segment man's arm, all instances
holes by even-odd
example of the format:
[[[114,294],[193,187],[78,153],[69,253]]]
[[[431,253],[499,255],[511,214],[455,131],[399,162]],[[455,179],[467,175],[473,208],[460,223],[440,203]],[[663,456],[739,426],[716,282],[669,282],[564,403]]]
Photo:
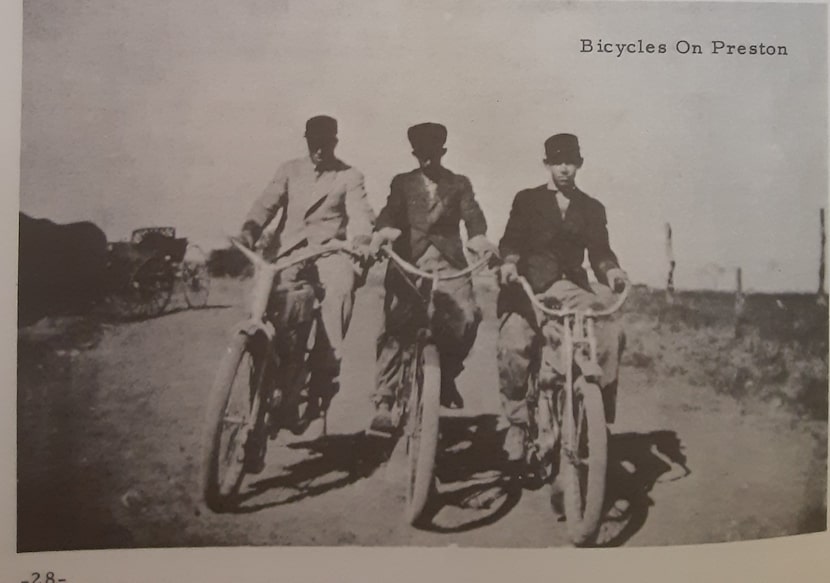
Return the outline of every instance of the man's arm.
[[[499,248],[502,259],[505,263],[517,263],[524,250],[527,230],[523,216],[520,198],[522,193],[520,192],[514,198],[505,231],[503,236],[499,243]]]
[[[274,176],[263,192],[253,204],[245,219],[242,229],[244,235],[249,235],[251,245],[259,238],[263,230],[273,219],[281,208],[285,207],[287,202],[288,170],[285,164],[279,167]]]
[[[471,182],[465,177],[460,177],[463,181],[460,202],[460,212],[467,231],[468,239],[472,240],[475,236],[485,236],[487,231],[487,224],[486,219],[475,197]]]
[[[598,281],[603,284],[608,285],[607,273],[611,270],[619,267],[617,258],[610,246],[609,236],[607,228],[607,218],[603,204],[597,203],[589,229],[587,240],[587,249],[590,264]]]
[[[345,198],[347,216],[349,221],[348,226],[352,239],[358,243],[368,245],[370,241],[375,221],[374,211],[369,203],[365,188],[364,175],[356,169],[350,169]]]
[[[387,198],[385,205],[379,214],[375,223],[375,229],[378,231],[385,228],[392,228],[402,230],[406,227],[406,203],[400,185],[400,178],[396,176],[392,181],[390,187],[390,193]]]

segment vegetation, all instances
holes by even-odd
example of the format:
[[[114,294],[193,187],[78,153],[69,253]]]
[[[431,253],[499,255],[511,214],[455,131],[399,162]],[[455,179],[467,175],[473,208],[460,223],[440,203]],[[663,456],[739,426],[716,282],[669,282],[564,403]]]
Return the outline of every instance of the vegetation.
[[[253,274],[253,267],[244,255],[239,250],[232,246],[224,248],[216,249],[211,251],[207,261],[207,265],[208,271],[211,277],[232,277],[236,278],[249,277]]]
[[[736,329],[733,294],[717,292],[683,292],[675,294],[673,303],[667,303],[665,292],[637,287],[625,309],[624,321],[629,343],[622,363],[643,369],[659,368],[662,373],[685,375],[696,384],[707,385],[740,399],[756,397],[810,418],[827,420],[828,412],[828,308],[817,304],[813,294],[747,294],[744,314],[740,327]]]

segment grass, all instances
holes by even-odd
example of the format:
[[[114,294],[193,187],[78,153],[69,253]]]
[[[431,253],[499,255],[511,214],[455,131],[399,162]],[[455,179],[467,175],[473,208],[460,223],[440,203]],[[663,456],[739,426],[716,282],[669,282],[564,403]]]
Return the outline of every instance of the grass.
[[[622,363],[638,368],[656,369],[665,374],[686,376],[694,383],[711,386],[738,399],[758,398],[787,408],[801,416],[826,420],[828,415],[828,308],[817,304],[815,294],[747,294],[744,315],[737,331],[734,310],[734,295],[716,292],[682,292],[675,295],[673,303],[668,303],[664,292],[638,286],[634,291],[625,309],[624,320],[630,342]]]

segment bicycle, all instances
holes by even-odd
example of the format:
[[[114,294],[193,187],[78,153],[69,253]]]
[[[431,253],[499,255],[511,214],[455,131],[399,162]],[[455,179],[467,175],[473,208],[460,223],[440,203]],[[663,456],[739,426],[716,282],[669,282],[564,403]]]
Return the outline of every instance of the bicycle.
[[[201,493],[205,506],[218,513],[234,507],[245,474],[262,471],[255,465],[263,460],[268,440],[274,440],[282,428],[301,435],[312,420],[307,413],[313,404],[321,412],[325,428],[327,406],[322,395],[312,394],[308,386],[311,370],[309,359],[321,328],[319,303],[314,287],[306,282],[273,288],[278,274],[286,269],[334,253],[348,253],[355,257],[361,256],[342,241],[299,252],[294,256],[271,263],[235,239],[231,239],[232,243],[255,267],[248,317],[237,325],[220,364],[211,390],[202,442]],[[296,294],[290,316],[296,320],[290,330],[280,330],[275,323],[283,315],[276,313],[279,302],[274,300],[281,294]]]
[[[406,352],[402,365],[401,380],[392,405],[393,435],[368,428],[366,433],[385,437],[404,436],[407,459],[406,520],[414,526],[422,519],[429,497],[435,487],[435,460],[438,448],[441,399],[441,373],[439,353],[435,343],[430,325],[434,311],[434,299],[436,288],[440,282],[468,277],[492,261],[490,254],[463,270],[449,274],[424,271],[406,261],[387,246],[380,249],[403,273],[405,279],[423,300],[424,292],[408,278],[407,274],[428,282],[428,298],[421,305],[420,324],[412,339],[412,344]]]
[[[533,305],[546,321],[553,319],[561,322],[563,334],[560,350],[563,360],[564,380],[562,384],[540,383],[537,370],[530,375],[527,397],[530,425],[527,433],[526,466],[537,469],[540,478],[553,487],[554,478],[559,474],[563,485],[564,510],[569,537],[576,546],[590,545],[596,536],[602,517],[605,498],[608,432],[602,395],[598,381],[602,371],[598,363],[594,321],[609,316],[621,308],[628,295],[631,285],[626,285],[612,306],[602,310],[552,309],[544,303],[551,298],[535,294],[527,280],[519,276],[519,283]]]

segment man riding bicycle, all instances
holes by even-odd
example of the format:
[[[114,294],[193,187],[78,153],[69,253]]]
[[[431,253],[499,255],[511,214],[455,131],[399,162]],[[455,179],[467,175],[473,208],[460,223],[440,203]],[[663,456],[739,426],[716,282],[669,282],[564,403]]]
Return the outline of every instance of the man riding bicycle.
[[[346,240],[348,226],[355,248],[367,257],[375,216],[367,198],[362,173],[335,157],[334,152],[337,142],[337,120],[327,116],[317,116],[307,120],[305,136],[309,155],[282,164],[265,190],[254,203],[245,220],[240,237],[247,246],[253,247],[271,221],[283,211],[273,237],[264,250],[265,257],[288,256],[293,250],[308,246],[320,246],[335,240]],[[280,273],[280,286],[300,282],[309,282],[317,288],[322,296],[320,311],[323,331],[318,336],[312,358],[310,389],[326,405],[338,390],[343,341],[351,320],[355,290],[361,278],[359,271],[350,258],[343,254],[332,254],[318,258],[312,266],[298,266]],[[320,406],[316,398],[310,401],[304,417],[310,420],[318,416]],[[300,299],[288,293],[282,311],[291,313],[291,302]]]
[[[545,141],[545,164],[551,176],[546,184],[521,191],[515,196],[500,248],[503,264],[500,270],[501,288],[497,303],[497,311],[500,321],[498,344],[498,366],[503,413],[510,424],[504,440],[504,449],[509,461],[524,460],[528,420],[526,400],[529,374],[536,371],[540,378],[561,383],[565,375],[556,340],[545,342],[537,313],[519,285],[513,285],[521,274],[526,278],[536,294],[545,294],[569,309],[584,309],[601,307],[610,304],[611,289],[620,292],[628,279],[610,246],[604,206],[577,188],[575,177],[583,162],[577,137],[571,134],[557,134]],[[618,364],[623,341],[622,331],[614,321],[596,322],[597,353],[602,372],[600,383],[608,421],[614,421]],[[583,263],[586,251],[592,269],[599,284],[590,284]]]
[[[394,241],[394,251],[405,260],[426,271],[450,274],[463,270],[467,265],[460,235],[460,221],[464,221],[468,236],[467,248],[477,256],[497,250],[486,238],[487,224],[468,179],[443,167],[440,161],[446,152],[447,129],[442,124],[422,123],[409,128],[408,137],[419,165],[417,169],[393,177],[387,203],[378,216],[372,247],[375,251],[384,243]],[[413,287],[415,283],[390,261],[385,278],[384,328],[377,343],[377,387],[374,400],[377,411],[372,423],[372,430],[388,432],[392,429],[391,407],[401,380],[401,369],[408,336],[417,328],[418,302],[423,301]],[[474,342],[482,315],[476,303],[471,280],[464,278],[442,284],[436,293],[432,326],[441,364],[441,401],[444,406],[462,407],[463,402],[455,386],[455,381]]]

